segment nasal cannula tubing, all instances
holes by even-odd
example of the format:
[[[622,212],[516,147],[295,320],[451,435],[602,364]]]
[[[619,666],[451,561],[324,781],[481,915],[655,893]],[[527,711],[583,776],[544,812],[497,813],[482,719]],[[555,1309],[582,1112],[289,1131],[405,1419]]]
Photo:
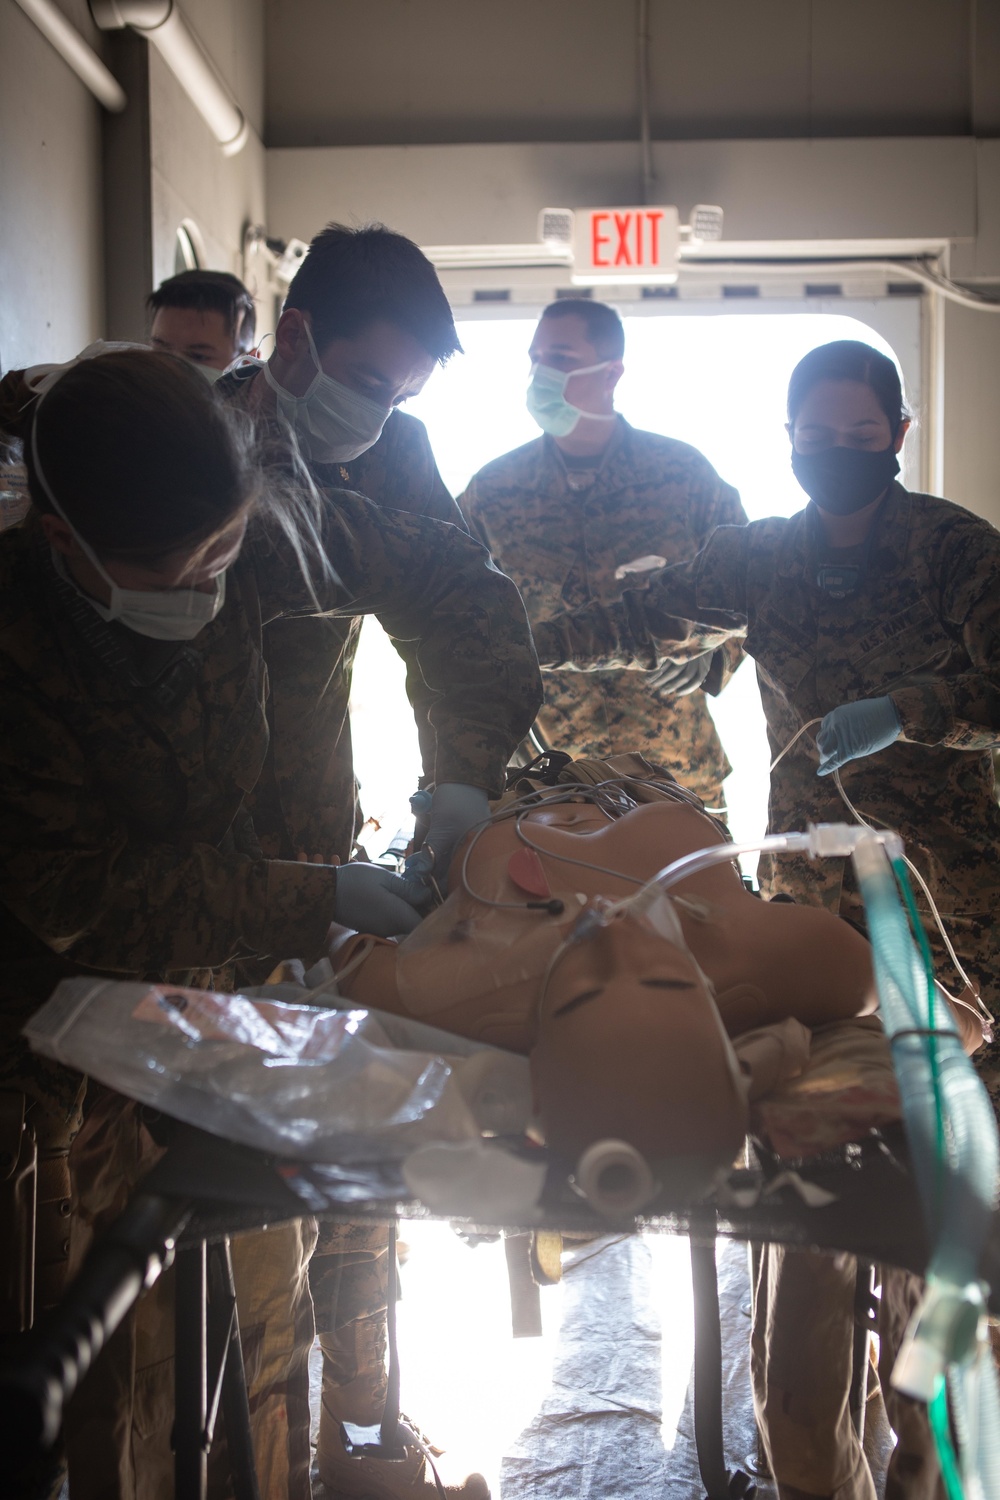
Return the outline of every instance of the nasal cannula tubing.
[[[970,979],[957,955],[932,894],[926,881],[918,868],[904,853],[902,859],[911,875],[915,878],[926,898],[936,925],[940,933],[947,952],[958,975],[967,988],[978,995],[976,988]],[[859,824],[869,828],[873,826],[857,809],[849,798],[842,784],[839,771],[834,771],[834,780],[842,800]],[[981,1018],[983,1014],[989,1018],[991,1025],[995,1023],[995,1019],[979,996],[982,1011],[960,997],[952,995],[939,981],[936,981],[952,1003],[962,1006]]]
[[[919,870],[904,852],[901,856],[907,868],[918,883],[928,903],[932,915],[950,959],[960,979],[969,990],[978,993],[959,959],[927,883]],[[858,810],[851,801],[842,784],[839,769],[833,771],[833,778],[841,799],[856,822],[864,828],[873,828],[872,824]],[[805,723],[785,745],[771,763],[769,769],[772,773],[777,765],[807,730],[822,722],[822,717],[816,717]],[[980,996],[981,1011],[958,996],[954,996],[941,984],[942,990],[954,1004],[960,1005],[981,1018],[983,1012],[994,1025],[994,1019]],[[888,827],[881,819],[875,819],[884,827]],[[754,851],[739,850],[740,853]]]

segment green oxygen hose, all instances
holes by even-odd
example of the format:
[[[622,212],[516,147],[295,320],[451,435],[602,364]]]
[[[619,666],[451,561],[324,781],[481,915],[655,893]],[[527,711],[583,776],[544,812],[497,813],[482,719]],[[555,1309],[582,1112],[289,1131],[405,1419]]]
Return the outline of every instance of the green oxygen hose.
[[[931,951],[917,907],[908,871],[903,858],[893,858],[890,862],[900,888],[909,918],[923,961],[928,986],[928,1033],[926,1040],[935,1109],[935,1136],[936,1158],[935,1181],[935,1202],[936,1218],[940,1219],[946,1161],[945,1126],[937,1038],[935,1031],[936,982]]]
[[[928,1406],[928,1415],[943,1480],[948,1500],[964,1500],[964,1492],[957,1458],[952,1440],[948,1410],[946,1377],[940,1373],[936,1379],[934,1396]]]

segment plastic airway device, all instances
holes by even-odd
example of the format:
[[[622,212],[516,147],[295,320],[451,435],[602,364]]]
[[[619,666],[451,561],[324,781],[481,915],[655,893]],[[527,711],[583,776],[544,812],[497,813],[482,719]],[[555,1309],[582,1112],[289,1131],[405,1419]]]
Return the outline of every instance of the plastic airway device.
[[[509,860],[507,869],[509,877],[516,887],[527,895],[540,898],[547,898],[551,896],[551,890],[543,866],[536,852],[532,849],[525,847],[515,852]]]

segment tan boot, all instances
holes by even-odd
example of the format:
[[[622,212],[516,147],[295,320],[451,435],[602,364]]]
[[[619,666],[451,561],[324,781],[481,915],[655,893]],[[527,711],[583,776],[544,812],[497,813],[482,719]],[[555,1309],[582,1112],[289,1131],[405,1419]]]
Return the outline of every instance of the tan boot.
[[[449,1500],[490,1500],[490,1488],[484,1477],[477,1473],[463,1475],[450,1473],[441,1465],[440,1450],[430,1447],[440,1481],[440,1490],[428,1459],[416,1444],[407,1444],[405,1459],[355,1458],[347,1454],[339,1420],[330,1409],[324,1393],[321,1411],[317,1459],[319,1477],[331,1500],[441,1500],[442,1494]]]

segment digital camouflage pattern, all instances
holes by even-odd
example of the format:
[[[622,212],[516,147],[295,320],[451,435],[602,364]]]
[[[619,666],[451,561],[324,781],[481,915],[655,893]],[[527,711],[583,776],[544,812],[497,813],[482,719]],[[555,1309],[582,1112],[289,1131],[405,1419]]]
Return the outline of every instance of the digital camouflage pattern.
[[[274,745],[259,798],[258,831],[266,854],[293,859],[299,852],[347,861],[360,826],[349,714],[352,677],[361,619],[295,618],[272,622],[265,630],[264,649],[271,689],[268,713]],[[414,418],[394,410],[375,446],[348,464],[308,464],[310,474],[321,492],[351,489],[377,504],[465,528],[461,512],[440,478],[424,425]],[[286,445],[287,439],[276,420],[276,397],[260,375],[257,362],[247,362],[222,380],[216,388],[225,398],[252,412],[258,424],[268,424],[274,452]],[[407,666],[406,690],[416,717],[425,772],[433,776],[434,734],[428,718],[433,699],[423,681],[410,644],[399,640],[395,646]]]
[[[1000,939],[995,918],[1000,901],[1000,823],[991,750],[1000,743],[1000,535],[988,522],[943,499],[909,492],[895,483],[877,516],[856,592],[837,600],[817,585],[818,532],[811,506],[789,519],[773,518],[718,532],[694,562],[656,574],[645,591],[631,591],[608,608],[597,603],[534,628],[542,666],[652,666],[745,633],[744,648],[756,661],[772,756],[777,757],[802,729],[842,703],[890,694],[902,719],[902,737],[879,754],[850,762],[840,772],[845,793],[864,818],[898,829],[945,918],[957,951],[993,1012],[1000,1006]],[[851,821],[832,776],[817,778],[816,725],[802,734],[771,774],[769,830],[803,829],[810,822]],[[849,862],[782,855],[764,863],[761,882],[770,894],[784,892],[860,920],[861,906]],[[959,986],[919,889],[917,896],[942,981],[954,992]],[[974,1059],[996,1102],[1000,1102],[1000,1043],[981,1048]]]
[[[0,1009],[33,1009],[64,973],[90,969],[111,975],[167,975],[180,982],[244,958],[321,955],[333,907],[334,870],[261,857],[247,803],[269,750],[263,636],[270,621],[315,607],[290,547],[255,523],[229,575],[223,611],[187,646],[149,641],[115,624],[107,625],[56,575],[40,527],[31,521],[0,537],[0,847],[0,915],[5,955]],[[412,642],[420,673],[435,697],[430,719],[437,738],[434,772],[442,780],[473,782],[498,795],[509,755],[530,724],[541,695],[528,626],[513,585],[492,567],[484,550],[461,530],[374,506],[344,491],[323,507],[321,541],[341,580],[315,578],[319,605],[338,619],[376,613],[392,636]]]
[[[737,492],[721,480],[707,460],[686,443],[635,429],[618,417],[614,436],[591,483],[566,466],[553,439],[543,437],[491,462],[475,475],[459,502],[474,534],[481,538],[521,591],[531,624],[595,600],[605,604],[619,598],[630,582],[617,574],[624,565],[659,558],[670,564],[694,557],[718,525],[739,525],[746,519]],[[545,703],[537,719],[545,743],[578,759],[636,751],[667,766],[711,807],[723,807],[722,781],[730,769],[701,690],[682,697],[659,698],[640,673],[608,669],[586,677],[544,672]],[[726,643],[718,649],[704,688],[716,694],[739,662],[739,647]]]

